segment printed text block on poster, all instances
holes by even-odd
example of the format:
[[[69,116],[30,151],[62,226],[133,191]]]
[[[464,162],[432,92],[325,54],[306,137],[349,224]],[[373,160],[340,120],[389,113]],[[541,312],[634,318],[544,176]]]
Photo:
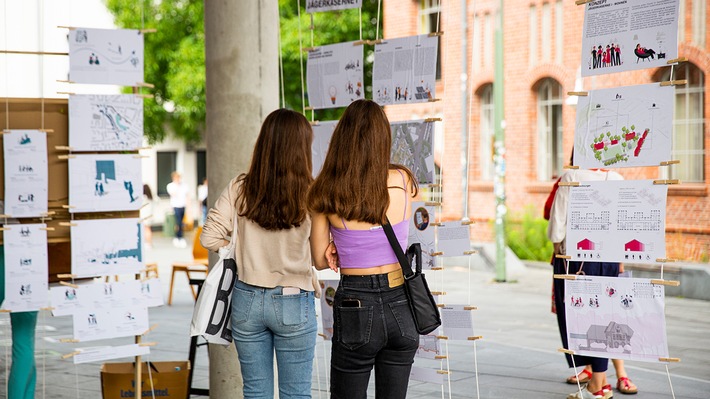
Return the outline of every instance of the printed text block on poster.
[[[48,211],[48,175],[47,142],[46,133],[35,130],[11,130],[3,135],[4,178],[5,186],[4,196],[5,204],[4,213],[18,218],[27,217],[38,217]]]
[[[5,297],[1,308],[15,312],[37,311],[48,305],[48,254],[47,239],[46,224],[13,224],[4,226],[8,229],[3,232],[5,277]]]

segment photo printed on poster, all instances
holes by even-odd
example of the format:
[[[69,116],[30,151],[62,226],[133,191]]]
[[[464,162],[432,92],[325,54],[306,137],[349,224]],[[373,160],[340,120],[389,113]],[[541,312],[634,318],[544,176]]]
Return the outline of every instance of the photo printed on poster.
[[[589,91],[587,96],[580,96],[577,105],[574,152],[574,164],[584,169],[648,166],[659,166],[661,162],[671,160],[673,121],[673,114],[675,90],[673,86],[661,86],[657,84],[629,86]]]
[[[108,84],[135,86],[144,82],[144,35],[138,30],[75,28],[69,30],[69,72],[70,80],[75,83]]]
[[[436,206],[427,206],[424,201],[412,202],[412,216],[409,222],[409,231],[408,244],[418,243],[421,245],[422,257],[422,269],[429,270],[435,266],[435,260],[431,253],[435,253],[436,238],[435,227],[433,224],[436,220]]]
[[[654,185],[653,180],[582,181],[578,187],[570,187],[566,234],[566,253],[574,261],[656,263],[656,259],[666,258],[665,239],[665,227],[666,205],[668,185]]]
[[[373,72],[373,100],[381,105],[401,104],[425,102],[436,98],[435,89],[439,38],[436,36],[430,37],[426,34],[415,36],[385,40],[375,45]]]
[[[313,134],[314,136],[312,144],[312,169],[313,177],[316,178],[320,172],[324,163],[332,136],[338,121],[322,121],[312,126]]]
[[[667,61],[678,58],[678,24],[679,0],[627,0],[621,1],[597,0],[586,3],[583,29],[582,46],[581,73],[583,77],[596,75],[667,66]]]
[[[70,212],[74,213],[87,212],[139,210],[142,205],[142,188],[141,159],[131,154],[107,154],[105,155],[76,155],[68,160],[69,170],[69,198]]]
[[[312,13],[316,12],[329,11],[349,9],[356,8],[361,8],[362,0],[306,0],[305,5],[307,13]]]
[[[5,213],[15,218],[32,217],[38,217],[48,212],[48,175],[47,142],[46,133],[36,130],[10,130],[3,135],[4,177],[4,195]]]
[[[12,224],[4,225],[6,229],[3,233],[5,276],[5,297],[1,308],[13,312],[37,311],[47,306],[49,301],[48,294],[48,246],[46,224]]]
[[[577,276],[576,280],[565,280],[565,305],[567,334],[569,349],[579,355],[606,358],[656,362],[669,356],[664,309],[664,285],[653,285],[649,279],[604,277],[598,276]]]
[[[143,144],[143,98],[130,94],[122,95],[69,95],[69,145],[73,151],[107,151],[134,150],[140,148]]]
[[[127,218],[123,219],[110,219],[76,220],[72,222],[76,225],[71,227],[71,271],[78,277],[93,277],[107,275],[134,273],[140,272],[144,267],[142,249],[142,225],[138,218]]]
[[[316,47],[308,52],[307,73],[308,105],[314,109],[346,107],[353,101],[364,98],[365,90],[363,78],[363,44],[356,44],[356,42],[347,42]]]
[[[423,120],[416,121],[396,122],[390,124],[392,135],[391,162],[403,165],[409,168],[413,173],[419,185],[433,184],[435,176],[434,157],[434,122],[427,122]]]

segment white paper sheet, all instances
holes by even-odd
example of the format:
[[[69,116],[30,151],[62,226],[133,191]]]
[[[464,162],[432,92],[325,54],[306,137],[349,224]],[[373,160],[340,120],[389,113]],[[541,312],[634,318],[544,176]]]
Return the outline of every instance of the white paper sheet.
[[[419,184],[421,185],[434,183],[435,173],[433,149],[434,151],[434,122],[426,122],[422,120],[417,121],[395,122],[391,124],[392,139],[391,158],[391,162],[401,164],[407,166],[414,174]]]
[[[657,258],[665,258],[665,225],[667,190],[668,185],[654,185],[652,180],[621,180],[619,181],[599,181],[581,182],[580,186],[570,188],[566,237],[566,254],[572,257],[573,261],[655,263]]]
[[[339,284],[339,280],[320,280],[319,282],[322,289],[322,294],[320,299],[321,309],[321,319],[323,334],[325,340],[331,340],[333,336],[334,315],[333,310],[333,304],[335,293]]]
[[[324,121],[312,126],[314,135],[312,146],[312,163],[313,167],[312,170],[314,178],[318,176],[323,166],[325,159],[333,133],[337,124],[337,121]]]
[[[375,52],[373,70],[373,100],[381,105],[427,102],[431,99],[436,98],[435,87],[438,44],[438,37],[430,37],[426,35],[414,36],[387,40],[375,45]]]
[[[445,375],[440,373],[435,369],[425,368],[413,366],[410,372],[410,379],[416,381],[431,383],[441,385],[443,385],[445,380]]]
[[[577,106],[575,135],[574,164],[584,169],[647,166],[658,166],[663,161],[671,160],[673,121],[673,105],[675,90],[673,86],[662,86],[655,83],[651,84],[588,91],[588,96],[579,97]]]
[[[46,224],[13,224],[4,226],[9,229],[3,231],[5,274],[5,298],[2,304],[2,308],[13,312],[36,311],[47,306],[48,302],[48,265],[47,232],[41,228],[46,228]]]
[[[76,312],[81,312],[92,307],[92,302],[88,299],[84,299],[84,296],[88,296],[88,288],[81,289],[89,284],[93,284],[93,282],[77,282],[78,288],[60,285],[49,287],[49,297],[50,305],[52,308],[52,315],[56,317],[72,315]]]
[[[69,95],[69,146],[75,151],[101,151],[134,150],[143,146],[143,99],[131,94],[123,95]]]
[[[640,0],[596,0],[586,4],[582,38],[582,49],[581,70],[582,76],[588,76],[641,69],[667,66],[667,61],[678,57],[678,10],[679,0],[660,0],[656,1]]]
[[[356,45],[352,42],[346,42],[318,47],[308,53],[307,75],[308,103],[310,107],[317,109],[345,107],[355,100],[364,98],[363,63],[363,45]]]
[[[139,335],[143,334],[149,327],[147,308],[114,308],[110,309],[92,309],[81,312],[73,313],[73,338],[81,342],[84,342],[97,340]]]
[[[441,354],[441,349],[440,345],[439,340],[433,333],[426,335],[420,335],[419,340],[419,346],[416,353],[415,357],[430,359],[434,359]]]
[[[3,135],[4,177],[4,190],[5,213],[15,218],[30,217],[37,217],[48,211],[48,169],[46,133],[35,130],[11,130]]]
[[[131,357],[148,355],[150,352],[150,346],[141,346],[138,344],[129,344],[130,345],[100,347],[84,348],[76,349],[81,352],[73,357],[74,364],[78,364],[103,361],[121,358],[126,358]]]
[[[145,280],[133,280],[105,282],[101,281],[95,281],[79,284],[79,288],[60,286],[50,287],[50,300],[54,316],[60,316],[69,315],[89,309],[103,309],[137,307],[154,307],[163,305],[162,287],[158,278],[153,278]]]
[[[79,277],[87,277],[116,274],[135,273],[141,271],[144,267],[142,249],[142,226],[138,219],[134,218],[112,219],[80,220],[73,221],[77,225],[71,227],[71,249],[72,273]]]
[[[142,204],[142,190],[143,184],[141,172],[141,159],[129,154],[108,154],[104,155],[77,155],[69,160],[69,197],[70,213],[130,210],[139,210]]]
[[[431,254],[435,252],[435,227],[430,224],[436,221],[436,208],[433,206],[426,206],[424,202],[418,201],[412,203],[412,216],[409,223],[409,231],[408,244],[420,243],[422,251],[422,268],[427,271],[435,266],[435,262],[434,258]]]
[[[470,337],[474,336],[472,310],[465,310],[463,305],[447,305],[439,310],[440,311],[442,322],[442,328],[445,335],[451,340],[466,340]]]
[[[361,8],[362,0],[306,0],[305,6],[307,13],[311,13],[325,11],[341,10],[346,9],[357,8]]]
[[[77,28],[69,30],[69,44],[70,80],[77,83],[111,84],[133,86],[144,82],[144,38],[142,33],[136,30],[95,29],[87,28]]]
[[[596,357],[657,362],[660,357],[669,357],[664,312],[664,286],[651,284],[650,279],[585,276],[578,276],[576,280],[565,280],[565,304],[569,349],[574,350],[577,354]]]
[[[465,252],[471,250],[470,225],[464,225],[460,222],[445,222],[437,227],[437,252],[443,252],[444,257],[464,256]]]

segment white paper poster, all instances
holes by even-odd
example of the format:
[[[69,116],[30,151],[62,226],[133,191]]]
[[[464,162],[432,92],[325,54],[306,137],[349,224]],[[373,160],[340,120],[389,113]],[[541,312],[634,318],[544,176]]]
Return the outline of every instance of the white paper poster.
[[[36,311],[47,306],[48,302],[48,261],[47,236],[45,224],[14,224],[5,226],[7,230],[3,231],[5,274],[5,298],[2,304],[2,308],[13,312]]]
[[[409,223],[409,233],[408,240],[409,244],[418,243],[421,245],[422,255],[422,268],[426,270],[433,268],[435,263],[434,258],[431,254],[435,252],[435,228],[431,223],[436,221],[435,207],[425,205],[425,202],[412,202],[412,216]]]
[[[325,11],[341,10],[346,9],[357,8],[361,8],[362,0],[307,0],[305,5],[307,13],[311,13]]]
[[[95,212],[106,211],[139,210],[142,204],[142,188],[141,159],[131,154],[108,154],[104,155],[77,155],[69,159],[69,198],[70,212]]]
[[[91,308],[91,302],[83,298],[88,290],[81,288],[90,283],[79,283],[79,288],[61,285],[49,287],[49,300],[52,311],[52,315],[56,317],[72,315],[76,312],[80,312]]]
[[[466,255],[466,252],[471,250],[470,225],[460,222],[448,222],[442,223],[437,228],[437,236],[438,240],[437,247],[437,252],[443,252],[442,256],[447,257],[461,256]]]
[[[312,164],[313,178],[317,177],[321,170],[325,160],[331,139],[338,121],[324,121],[312,126],[314,136],[312,146]]]
[[[441,355],[441,349],[440,345],[439,340],[436,335],[433,334],[436,332],[426,335],[420,335],[419,340],[419,346],[415,356],[417,357],[429,359],[435,359],[436,357]]]
[[[596,168],[650,166],[658,166],[661,162],[671,160],[673,117],[674,88],[670,86],[662,87],[658,83],[588,91],[588,96],[580,96],[577,105],[575,137],[574,164],[586,169]]]
[[[50,288],[50,300],[54,316],[60,316],[69,315],[89,309],[103,309],[137,307],[154,307],[163,305],[162,287],[158,278],[142,280],[110,281],[109,282],[97,281],[82,284],[77,288],[66,286],[55,286]]]
[[[69,145],[73,151],[103,151],[134,150],[143,146],[143,99],[137,96],[129,94],[122,95],[69,95]]]
[[[436,72],[438,45],[438,36],[419,35],[409,37],[387,40],[375,45],[375,52],[373,70],[373,100],[381,105],[427,102],[431,99],[436,98],[435,93]]]
[[[3,135],[3,140],[5,203],[5,213],[15,218],[30,217],[37,217],[48,211],[48,170],[46,133],[35,130],[11,130]]]
[[[77,83],[112,84],[130,86],[136,86],[144,81],[144,35],[138,30],[128,30],[76,28],[69,31],[69,39],[70,81]]]
[[[103,361],[121,358],[140,356],[144,356],[150,353],[150,346],[142,346],[139,344],[129,344],[129,345],[101,347],[83,348],[76,349],[81,352],[72,357],[74,364],[78,364]]]
[[[136,273],[144,269],[142,253],[142,225],[137,218],[120,219],[76,220],[71,228],[71,249],[72,273],[79,277],[86,277],[116,274]]]
[[[391,157],[391,162],[406,166],[413,172],[417,182],[421,185],[434,183],[435,173],[433,149],[434,151],[434,122],[412,121],[391,123],[392,140]]]
[[[468,338],[474,336],[472,314],[472,310],[467,310],[464,305],[447,305],[439,310],[440,311],[442,322],[442,328],[445,335],[451,340],[468,340]]]
[[[582,43],[582,76],[589,76],[641,69],[667,66],[667,61],[678,58],[678,10],[679,0],[626,0],[622,1],[608,0],[595,0],[586,4]]]
[[[114,308],[110,309],[92,309],[81,312],[73,313],[73,338],[81,342],[140,335],[147,331],[149,327],[147,308]]]
[[[345,107],[355,100],[364,98],[363,67],[363,44],[355,45],[355,41],[316,47],[308,53],[307,74],[308,98],[309,106],[315,109]]]
[[[664,310],[664,286],[652,284],[650,279],[587,276],[577,276],[577,280],[565,280],[565,307],[569,349],[580,355],[608,358],[658,362],[660,357],[669,357]]]
[[[340,280],[320,280],[319,282],[322,289],[322,294],[320,299],[321,307],[321,318],[323,333],[324,340],[331,340],[333,336],[334,315],[333,308],[334,297]]]
[[[442,385],[444,384],[445,375],[439,373],[437,369],[412,366],[410,373],[410,378],[411,380]]]
[[[617,181],[599,181],[581,182],[579,187],[570,187],[567,228],[566,233],[566,253],[574,261],[654,263],[659,258],[665,258],[665,225],[667,190],[667,185],[654,185],[653,180],[619,180]]]

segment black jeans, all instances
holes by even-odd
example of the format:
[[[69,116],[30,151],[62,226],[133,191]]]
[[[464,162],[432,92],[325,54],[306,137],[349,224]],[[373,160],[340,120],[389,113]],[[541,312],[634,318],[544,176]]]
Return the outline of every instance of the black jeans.
[[[183,238],[183,220],[185,213],[185,208],[183,207],[177,208],[179,207],[176,207],[172,209],[174,209],[175,221],[176,232],[175,233],[175,237],[180,239]]]
[[[403,285],[390,289],[386,274],[379,275],[357,276],[342,275],[334,300],[334,332],[332,346],[331,369],[331,399],[366,399],[371,369],[375,369],[376,398],[387,399],[404,399],[406,395],[410,372],[419,343],[419,336],[407,300]],[[346,300],[345,308],[342,304]]]

